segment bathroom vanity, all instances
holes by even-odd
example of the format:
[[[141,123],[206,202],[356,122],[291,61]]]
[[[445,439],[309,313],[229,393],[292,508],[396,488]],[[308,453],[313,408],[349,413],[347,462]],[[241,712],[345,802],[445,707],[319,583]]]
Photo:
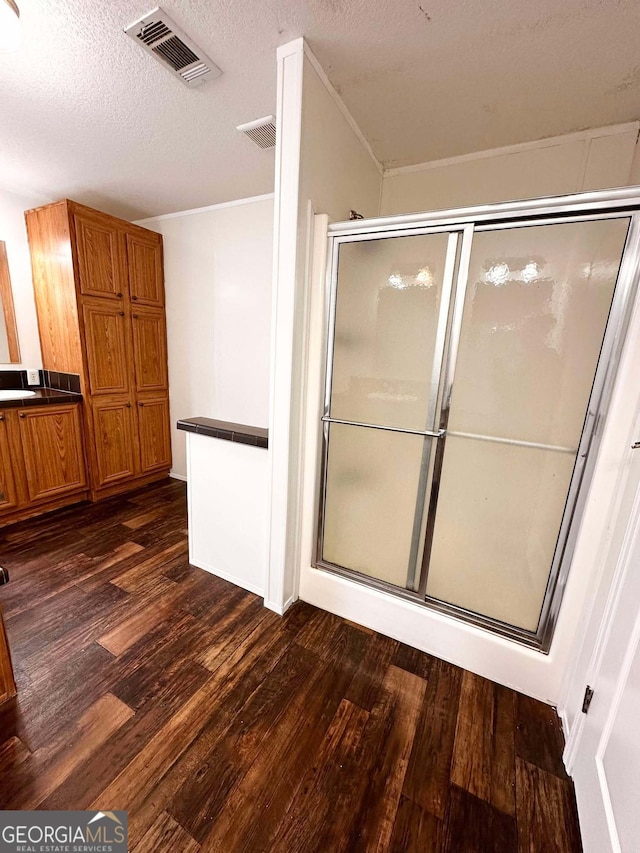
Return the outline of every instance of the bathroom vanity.
[[[11,400],[7,391],[0,391],[0,423],[0,526],[1,526],[87,499],[88,491],[81,414],[81,395],[48,388],[32,390],[14,391]]]

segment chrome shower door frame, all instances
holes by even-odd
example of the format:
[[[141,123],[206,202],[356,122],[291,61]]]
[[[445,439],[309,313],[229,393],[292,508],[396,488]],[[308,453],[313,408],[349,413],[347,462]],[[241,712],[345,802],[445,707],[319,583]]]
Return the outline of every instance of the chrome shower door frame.
[[[640,275],[640,187],[453,210],[333,224],[329,228],[329,263],[327,269],[327,306],[326,371],[317,546],[314,565],[365,585],[406,599],[545,653],[549,652],[576,543],[579,526],[594,468],[601,437]],[[426,588],[451,398],[455,379],[456,357],[461,330],[471,248],[475,231],[495,230],[539,225],[598,220],[610,218],[629,218],[630,222],[593,384],[537,629],[529,631],[427,596]],[[418,589],[405,589],[322,560],[329,426],[332,421],[329,413],[333,359],[339,245],[344,242],[443,232],[461,235],[460,246],[452,276],[455,284],[443,346],[437,394],[439,421],[432,429],[419,433],[436,445],[434,455],[429,454],[420,481],[425,486],[423,498],[429,501]],[[419,499],[415,519],[421,508]],[[444,351],[445,336],[449,344]]]

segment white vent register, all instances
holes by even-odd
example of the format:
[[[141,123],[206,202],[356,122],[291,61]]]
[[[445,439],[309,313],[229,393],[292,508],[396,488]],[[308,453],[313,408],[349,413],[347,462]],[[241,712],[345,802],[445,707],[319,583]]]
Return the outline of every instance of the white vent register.
[[[273,148],[276,143],[276,131],[275,118],[272,114],[260,119],[237,126],[237,130],[243,133],[255,143],[259,148],[266,149]]]
[[[190,87],[199,85],[222,74],[220,69],[175,23],[160,7],[156,7],[130,25],[124,30],[137,44],[163,64],[168,70]]]

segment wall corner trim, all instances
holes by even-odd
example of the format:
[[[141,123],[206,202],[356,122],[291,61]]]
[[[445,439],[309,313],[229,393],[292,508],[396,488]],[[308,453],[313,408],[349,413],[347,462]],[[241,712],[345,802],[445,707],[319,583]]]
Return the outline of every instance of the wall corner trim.
[[[269,518],[267,571],[265,585],[265,599],[269,608],[283,613],[292,592],[291,564],[287,539],[290,512],[289,477],[290,468],[289,449],[291,428],[292,380],[294,365],[293,327],[295,317],[298,213],[301,159],[304,39],[297,39],[277,49],[277,85],[273,276],[271,338],[271,367],[269,433],[270,438],[269,471]]]
[[[303,44],[304,54],[313,67],[324,86],[336,104],[359,141],[362,146],[367,152],[381,177],[384,175],[384,170],[382,165],[375,155],[368,141],[337,91],[332,84],[317,58],[305,40],[303,39]]]
[[[297,599],[293,597],[290,597],[282,604],[270,600],[264,599],[264,606],[271,611],[276,613],[282,617],[290,607],[294,604]]]
[[[274,200],[274,192],[255,196],[242,198],[214,204],[202,207],[153,216],[142,219],[135,220],[133,224],[144,225],[151,223],[179,218],[238,206],[270,200]]]

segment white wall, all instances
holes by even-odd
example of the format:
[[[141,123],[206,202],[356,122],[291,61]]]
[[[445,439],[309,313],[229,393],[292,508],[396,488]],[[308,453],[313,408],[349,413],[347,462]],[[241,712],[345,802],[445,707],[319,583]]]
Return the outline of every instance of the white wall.
[[[301,467],[303,455],[301,417],[305,391],[305,370],[306,324],[309,278],[307,274],[311,209],[337,219],[347,218],[351,207],[367,217],[377,214],[381,184],[381,172],[366,142],[302,38],[281,47],[278,51],[276,182],[274,253],[274,283],[270,433],[271,483],[270,555],[266,599],[266,605],[281,612],[297,597],[298,543],[301,519]]]
[[[640,155],[636,146],[640,122],[597,129],[527,144],[517,145],[388,171],[384,173],[380,215],[388,215],[460,207],[623,186],[640,182]],[[634,154],[636,158],[632,175]]]
[[[268,451],[262,448],[191,433],[184,433],[187,444],[189,534],[189,562],[259,595],[264,595],[267,555],[268,513]]]
[[[44,204],[47,200],[21,196],[6,190],[0,189],[0,240],[5,241],[11,278],[21,359],[20,364],[0,365],[1,369],[42,368],[42,363],[32,280],[30,257],[24,215],[24,211]]]
[[[269,195],[145,220],[138,223],[163,234],[164,245],[170,400],[172,429],[173,473],[186,478],[185,433],[177,430],[175,424],[178,419],[202,416],[258,426],[268,426],[270,319],[273,239],[273,197]]]

